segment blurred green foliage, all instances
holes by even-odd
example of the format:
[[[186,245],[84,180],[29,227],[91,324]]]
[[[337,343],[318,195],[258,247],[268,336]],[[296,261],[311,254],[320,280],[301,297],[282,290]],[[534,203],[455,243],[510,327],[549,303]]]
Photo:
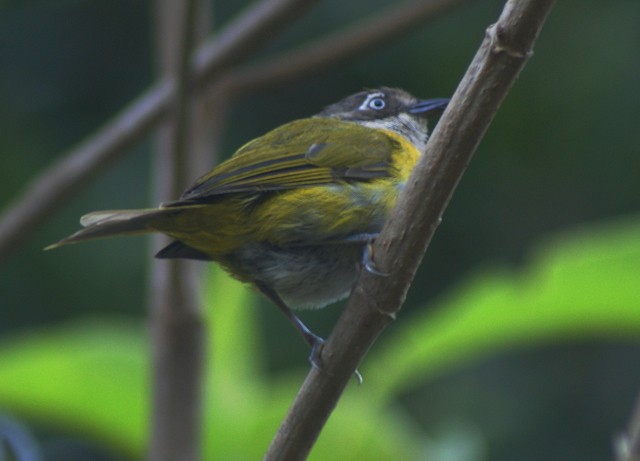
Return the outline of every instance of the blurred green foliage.
[[[427,453],[440,460],[590,460],[611,459],[611,439],[624,426],[640,382],[638,323],[640,272],[637,216],[640,193],[638,140],[640,64],[640,1],[567,0],[558,2],[542,32],[535,53],[503,105],[452,200],[400,317],[362,365],[365,385],[351,389],[320,440],[319,453],[348,433],[350,443],[383,454],[399,444],[415,456]],[[104,451],[140,456],[146,429],[148,391],[144,319],[146,249],[142,239],[108,241],[43,253],[40,248],[74,230],[79,215],[94,209],[148,206],[151,142],[145,141],[108,169],[0,265],[0,407],[33,424],[49,460],[92,459],[76,439],[83,435],[106,444]],[[25,0],[0,2],[0,208],[9,204],[38,172],[101,125],[154,79],[151,10],[149,2],[124,0]],[[299,82],[246,97],[232,107],[221,151],[230,154],[242,143],[290,119],[315,113],[323,106],[363,87],[400,86],[422,97],[450,96],[502,1],[467,2],[418,29],[363,56]],[[209,390],[208,450],[227,454],[241,449],[215,427],[220,424],[239,435],[251,430],[255,438],[251,460],[260,454],[299,382],[307,351],[272,307],[223,313],[224,306],[245,306],[239,286],[216,280],[210,287],[215,321],[211,337],[214,360]],[[263,59],[344,25],[393,2],[325,0],[268,44],[256,59]],[[340,309],[302,313],[317,332],[328,333]],[[215,2],[214,24],[223,25],[249,2]],[[529,256],[532,245],[559,231],[564,233]],[[121,459],[103,452],[104,459]]]
[[[625,334],[636,339],[640,333],[640,285],[637,280],[640,252],[640,218],[558,237],[534,253],[530,262],[520,271],[497,269],[476,273],[432,304],[409,316],[367,359],[362,368],[366,379],[362,386],[350,386],[314,450],[311,459],[323,460],[333,458],[344,460],[443,459],[437,453],[447,444],[447,451],[468,445],[467,451],[452,459],[485,460],[486,442],[480,429],[476,434],[456,433],[438,447],[396,403],[399,395],[437,375],[468,362],[516,348],[549,342],[615,338]],[[6,338],[0,346],[0,406],[31,420],[56,424],[73,433],[97,439],[123,454],[139,460],[144,454],[149,411],[148,404],[147,334],[133,322],[99,319],[62,326],[53,331],[35,331],[26,337]],[[207,460],[259,460],[302,379],[304,370],[298,367],[271,376],[266,373],[261,336],[253,295],[218,269],[207,277],[205,301],[208,306],[208,328],[215,332],[209,342],[206,384],[205,436]]]

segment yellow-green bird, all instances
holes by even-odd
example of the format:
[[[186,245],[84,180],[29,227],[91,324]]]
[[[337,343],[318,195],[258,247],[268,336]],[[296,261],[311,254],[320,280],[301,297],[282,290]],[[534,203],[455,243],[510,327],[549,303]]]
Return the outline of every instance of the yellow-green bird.
[[[326,108],[315,116],[287,123],[244,145],[230,158],[200,178],[176,201],[161,204],[159,208],[92,212],[80,218],[83,229],[47,248],[104,237],[160,232],[176,240],[156,254],[157,258],[181,258],[216,261],[237,279],[254,285],[286,314],[314,352],[322,342],[288,308],[318,308],[349,296],[361,263],[367,260],[367,244],[376,238],[424,148],[428,137],[427,120],[447,107],[448,99],[419,100],[403,90],[383,87],[354,94]]]

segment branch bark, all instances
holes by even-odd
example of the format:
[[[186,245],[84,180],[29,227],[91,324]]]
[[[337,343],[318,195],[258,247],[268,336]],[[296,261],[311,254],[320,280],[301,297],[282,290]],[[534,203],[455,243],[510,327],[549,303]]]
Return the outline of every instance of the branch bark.
[[[149,284],[149,306],[153,348],[153,400],[149,457],[150,461],[171,461],[177,459],[192,461],[200,459],[201,436],[202,382],[205,336],[200,303],[197,294],[197,268],[192,261],[173,260],[165,261],[153,260]],[[154,170],[155,196],[159,202],[177,197],[190,179],[193,159],[190,153],[191,126],[195,121],[193,108],[195,101],[191,94],[191,72],[190,60],[196,38],[201,39],[208,33],[208,0],[187,0],[180,2],[169,0],[156,0],[155,5],[156,39],[160,73],[174,83],[175,87],[168,117],[158,131]],[[153,253],[169,242],[162,236],[154,236]]]
[[[419,161],[393,212],[376,241],[372,252],[378,270],[389,275],[384,277],[362,270],[348,304],[322,351],[323,370],[311,369],[265,456],[265,461],[306,459],[315,441],[360,362],[381,331],[394,319],[402,304],[414,275],[454,190],[474,152],[505,96],[528,59],[534,43],[554,0],[509,0],[496,23],[488,28],[484,40],[427,145],[426,152]]]

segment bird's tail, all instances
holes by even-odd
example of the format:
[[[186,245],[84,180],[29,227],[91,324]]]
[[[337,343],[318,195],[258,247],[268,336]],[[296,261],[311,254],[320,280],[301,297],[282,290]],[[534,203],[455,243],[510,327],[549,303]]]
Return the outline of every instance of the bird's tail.
[[[153,223],[162,218],[181,211],[179,207],[173,208],[157,208],[126,210],[114,210],[93,212],[82,216],[80,223],[84,228],[69,236],[53,244],[46,247],[45,250],[50,250],[65,245],[90,240],[115,236],[134,235],[148,233],[154,231]]]

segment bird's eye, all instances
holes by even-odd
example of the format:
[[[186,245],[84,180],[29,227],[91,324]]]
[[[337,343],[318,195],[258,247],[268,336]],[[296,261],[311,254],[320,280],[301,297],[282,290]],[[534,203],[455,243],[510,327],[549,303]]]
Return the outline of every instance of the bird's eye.
[[[386,103],[384,99],[379,97],[375,98],[374,98],[369,101],[368,106],[369,108],[375,110],[379,110],[383,109],[386,105]]]

